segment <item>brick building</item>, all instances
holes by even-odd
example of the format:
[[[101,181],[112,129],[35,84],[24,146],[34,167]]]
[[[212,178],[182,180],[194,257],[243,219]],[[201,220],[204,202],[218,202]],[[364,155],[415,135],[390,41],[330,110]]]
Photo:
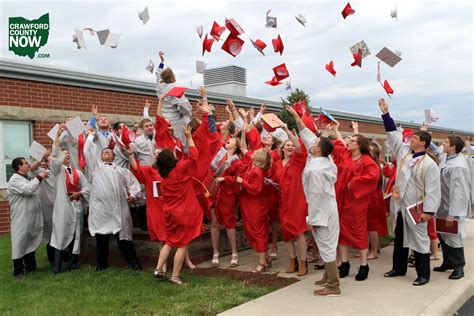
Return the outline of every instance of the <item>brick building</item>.
[[[33,139],[49,148],[52,142],[46,135],[53,125],[67,117],[79,116],[83,119],[89,119],[92,104],[98,105],[100,113],[108,115],[112,122],[119,120],[131,125],[142,118],[143,108],[146,99],[152,101],[151,116],[157,105],[154,83],[98,75],[57,68],[18,63],[0,59],[0,233],[7,233],[9,229],[9,210],[6,192],[6,183],[12,172],[10,164],[12,159],[18,156],[25,156]],[[350,120],[359,121],[359,130],[364,134],[384,144],[385,133],[380,117],[375,117],[338,111],[330,111],[341,123],[341,131],[348,133],[350,129]],[[234,96],[233,100],[237,107],[250,107],[259,108],[264,101],[269,111],[281,111],[281,103],[242,96]],[[435,141],[440,141],[452,132],[462,136],[474,135],[470,132],[434,127],[430,129]],[[216,106],[218,117],[226,117],[223,106],[227,95],[216,93],[209,93],[209,101]],[[185,94],[192,103],[198,100],[199,96],[196,90],[190,89]],[[397,122],[416,130],[420,124]]]

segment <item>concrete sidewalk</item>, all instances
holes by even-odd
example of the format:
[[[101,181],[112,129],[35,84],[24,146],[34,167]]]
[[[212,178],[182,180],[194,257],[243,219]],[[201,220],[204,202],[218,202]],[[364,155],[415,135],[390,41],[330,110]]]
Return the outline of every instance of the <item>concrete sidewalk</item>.
[[[330,315],[451,315],[460,308],[465,301],[474,294],[474,220],[467,220],[466,228],[465,254],[466,258],[465,277],[456,281],[448,279],[450,271],[444,273],[432,272],[429,284],[421,287],[416,287],[411,284],[417,276],[414,268],[409,268],[406,277],[386,278],[382,275],[391,268],[392,246],[383,249],[378,259],[369,261],[370,272],[368,280],[361,282],[355,281],[354,277],[357,272],[358,264],[358,259],[351,259],[351,270],[349,276],[341,280],[342,297],[316,297],[312,293],[315,288],[314,281],[322,276],[322,271],[313,270],[314,263],[310,265],[311,273],[294,284],[224,312],[220,315],[313,315],[317,314]],[[240,270],[249,270],[255,266],[256,258],[250,251],[240,254],[241,261]],[[284,254],[284,249],[279,249],[281,254],[276,264],[270,269],[270,273],[283,271],[288,263]],[[431,269],[441,264],[442,260],[436,261],[431,261]],[[231,258],[221,258],[221,265],[226,266]],[[278,273],[282,276],[289,276],[284,273]]]

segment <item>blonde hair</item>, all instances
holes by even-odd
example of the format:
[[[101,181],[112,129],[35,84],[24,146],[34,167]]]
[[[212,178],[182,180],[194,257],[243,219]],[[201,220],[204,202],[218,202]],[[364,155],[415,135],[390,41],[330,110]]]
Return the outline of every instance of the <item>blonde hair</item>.
[[[264,149],[260,149],[256,151],[255,152],[255,157],[253,161],[253,164],[257,167],[263,169],[264,171],[268,169],[270,167],[271,163],[271,155]]]

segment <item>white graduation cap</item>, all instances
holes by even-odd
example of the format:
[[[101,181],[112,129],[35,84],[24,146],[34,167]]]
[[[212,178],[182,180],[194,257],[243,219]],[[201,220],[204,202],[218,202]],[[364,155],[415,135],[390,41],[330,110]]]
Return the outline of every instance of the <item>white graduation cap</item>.
[[[137,13],[139,18],[143,23],[144,26],[147,22],[148,22],[150,18],[148,8],[147,6],[143,11]]]
[[[302,25],[305,27],[305,23],[307,23],[307,21],[305,17],[301,14],[297,14],[299,15],[295,16],[296,20]]]
[[[39,143],[35,141],[33,141],[28,151],[29,155],[35,159],[36,161],[40,161],[43,159],[45,152],[46,154],[47,149]]]
[[[270,28],[276,28],[277,26],[277,18],[269,15],[271,11],[271,9],[267,11],[266,18],[266,22],[265,27]]]
[[[148,63],[145,68],[148,71],[153,74],[153,73],[155,66],[155,65],[151,59],[150,59]]]
[[[291,84],[289,81],[285,83],[287,84],[286,85],[285,90],[291,90],[292,89]]]
[[[383,49],[376,54],[376,57],[391,67],[393,67],[397,64],[402,60],[400,56],[401,56],[401,52],[398,51],[387,47],[384,47]]]
[[[364,40],[363,40],[350,47],[350,50],[353,55],[354,54],[358,53],[358,49],[360,48],[362,54],[362,58],[364,58],[370,55],[371,53],[367,45]]]
[[[437,121],[439,118],[432,109],[425,109],[425,123],[428,124],[437,122]]]
[[[397,5],[394,10],[393,8],[390,12],[390,15],[391,17],[397,19],[398,21],[398,18]]]
[[[203,27],[204,26],[200,25],[196,28],[196,30],[200,38],[202,38],[203,32]]]
[[[86,43],[84,39],[83,33],[81,30],[75,29],[75,33],[73,36],[73,40],[71,41],[77,44],[77,48],[79,49],[83,48],[86,49],[87,47]]]
[[[116,48],[120,37],[120,34],[116,33],[111,33],[109,29],[104,29],[106,30],[97,31],[97,35],[99,39],[100,44],[106,46],[108,46],[112,48]]]
[[[205,74],[204,73],[206,69],[207,65],[204,61],[201,61],[197,60],[196,63],[196,72],[201,74]]]

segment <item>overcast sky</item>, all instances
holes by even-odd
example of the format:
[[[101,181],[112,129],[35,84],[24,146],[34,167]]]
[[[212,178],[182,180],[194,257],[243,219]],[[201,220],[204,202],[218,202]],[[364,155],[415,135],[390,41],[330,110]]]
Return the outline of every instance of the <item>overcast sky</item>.
[[[310,97],[312,106],[379,116],[377,98],[386,96],[377,80],[377,52],[385,46],[401,51],[402,61],[393,68],[381,63],[382,80],[387,79],[395,92],[389,103],[393,117],[403,120],[423,122],[425,108],[432,108],[440,118],[434,125],[474,131],[473,102],[473,1],[424,1],[366,0],[350,1],[356,13],[344,20],[340,14],[347,1],[181,1],[10,1],[0,0],[1,27],[0,31],[1,57],[27,63],[46,64],[83,71],[153,82],[155,77],[144,69],[149,59],[159,63],[158,50],[166,52],[166,65],[174,68],[179,85],[196,87],[202,83],[202,75],[195,73],[195,60],[204,60],[210,68],[233,64],[247,69],[247,96],[277,101],[288,93],[283,85],[272,87],[263,83],[273,77],[272,68],[284,61],[289,69],[292,88],[302,88]],[[35,19],[49,12],[51,27],[49,40],[46,46],[40,49],[40,53],[50,53],[50,59],[19,57],[8,51],[6,29],[8,17],[19,16]],[[206,34],[215,20],[222,25],[226,17],[236,19],[246,33],[241,36],[245,42],[242,53],[234,58],[219,48],[223,42],[215,43],[211,52],[201,57],[202,43],[195,30],[198,25],[203,25]],[[98,30],[108,28],[113,32],[122,34],[117,49],[100,46],[97,38],[85,33],[87,49],[78,50],[72,41],[73,30],[88,27]],[[362,68],[349,66],[353,60],[348,47],[363,39],[373,54],[363,59]],[[283,56],[273,52],[271,42],[280,33],[285,46]],[[271,15],[278,17],[278,29],[265,28],[265,14],[268,9],[272,9]],[[263,56],[251,45],[250,38],[263,40],[268,45]],[[149,7],[151,19],[144,27],[137,16],[137,11]],[[323,68],[331,59],[338,75],[334,77]],[[301,26],[294,17],[302,12],[308,21],[305,27]],[[390,17],[390,11],[398,6],[398,21]]]

